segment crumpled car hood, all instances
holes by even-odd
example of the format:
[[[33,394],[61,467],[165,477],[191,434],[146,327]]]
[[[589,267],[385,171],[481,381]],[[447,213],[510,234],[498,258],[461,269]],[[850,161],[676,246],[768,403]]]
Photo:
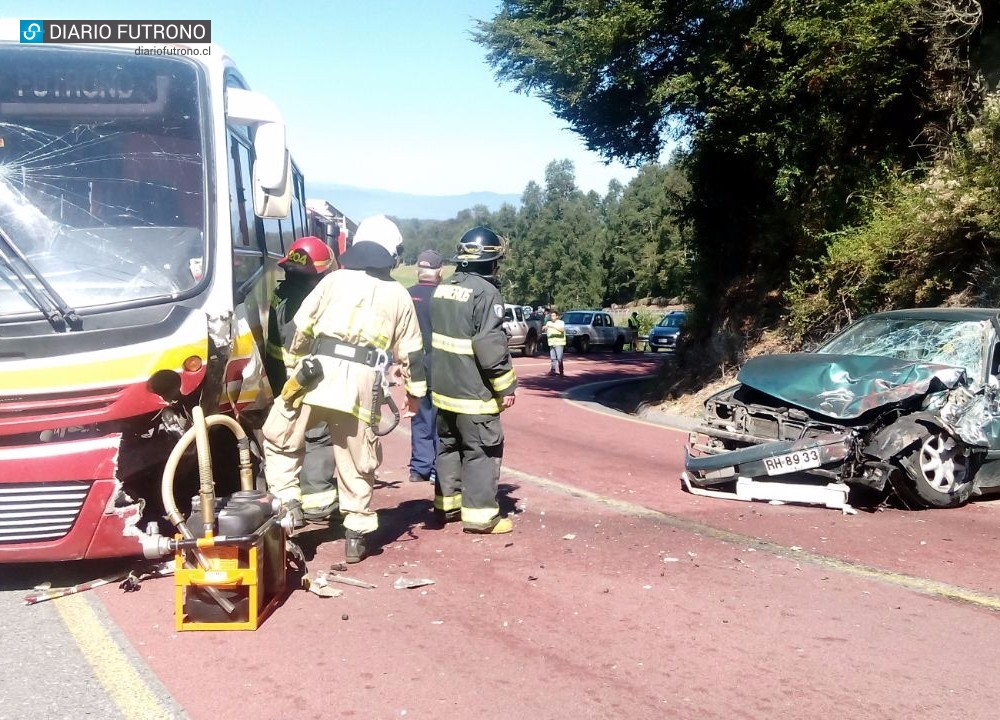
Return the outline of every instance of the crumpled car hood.
[[[752,357],[743,367],[736,378],[739,382],[795,406],[838,420],[854,420],[870,410],[967,384],[964,368],[885,357],[804,353]]]

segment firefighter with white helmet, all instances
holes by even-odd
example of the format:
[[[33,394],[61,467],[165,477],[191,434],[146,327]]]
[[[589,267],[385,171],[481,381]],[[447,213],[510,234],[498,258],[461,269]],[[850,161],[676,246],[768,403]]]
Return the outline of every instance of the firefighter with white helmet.
[[[465,233],[460,240],[454,260],[457,265],[456,273],[438,285],[431,302],[432,345],[434,354],[434,369],[431,397],[438,410],[439,447],[436,468],[434,512],[442,522],[461,519],[465,532],[495,534],[512,532],[513,524],[509,518],[501,517],[497,497],[504,441],[500,412],[514,405],[517,382],[503,328],[504,304],[494,278],[504,251],[503,241],[493,230],[477,226]]]
[[[370,507],[376,470],[383,459],[377,429],[381,412],[378,398],[390,354],[400,364],[410,413],[418,410],[419,398],[426,394],[422,340],[414,307],[407,290],[389,275],[401,250],[402,238],[397,226],[382,214],[364,220],[357,229],[353,246],[340,257],[341,268],[322,279],[294,316],[295,332],[290,351],[297,355],[309,355],[320,369],[318,382],[301,393],[302,402],[308,406],[312,421],[325,421],[329,427],[337,470],[340,512],[344,518],[347,563],[361,562],[369,550],[365,536],[378,529],[377,513]]]
[[[285,255],[277,264],[285,270],[285,276],[272,294],[268,323],[268,334],[264,362],[269,382],[276,399],[264,427],[265,473],[270,491],[288,507],[295,527],[301,527],[305,520],[317,521],[329,518],[337,505],[337,490],[328,429],[324,423],[310,425],[308,409],[288,402],[280,394],[289,376],[301,359],[291,353],[289,349],[294,333],[293,317],[306,297],[316,286],[325,274],[335,267],[334,257],[330,247],[319,238],[306,235],[293,242]],[[288,458],[287,471],[279,475],[273,471],[282,465],[281,460],[273,460],[279,454]]]

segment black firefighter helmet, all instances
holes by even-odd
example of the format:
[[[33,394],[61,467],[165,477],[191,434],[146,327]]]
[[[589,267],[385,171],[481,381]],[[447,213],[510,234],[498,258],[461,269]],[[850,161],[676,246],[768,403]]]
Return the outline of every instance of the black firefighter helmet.
[[[467,231],[459,240],[456,253],[452,260],[459,264],[486,262],[500,260],[504,254],[504,241],[494,231],[482,226],[477,226]]]

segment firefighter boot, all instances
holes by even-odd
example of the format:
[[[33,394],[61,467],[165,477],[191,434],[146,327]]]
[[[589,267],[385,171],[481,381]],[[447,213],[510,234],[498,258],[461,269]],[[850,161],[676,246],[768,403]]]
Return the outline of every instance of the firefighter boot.
[[[438,508],[434,508],[434,516],[436,521],[443,526],[449,522],[457,521],[461,519],[460,513],[462,512],[458,509],[446,511]]]
[[[507,517],[499,517],[494,524],[486,528],[468,527],[463,528],[465,532],[477,534],[504,534],[512,532],[513,528],[513,522]]]
[[[354,530],[345,529],[345,558],[347,563],[352,564],[360,562],[366,557],[366,547],[364,534]]]

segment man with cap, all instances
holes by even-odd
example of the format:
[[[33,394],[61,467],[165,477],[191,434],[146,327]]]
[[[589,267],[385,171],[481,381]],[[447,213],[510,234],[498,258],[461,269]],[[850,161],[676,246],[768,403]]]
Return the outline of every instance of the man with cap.
[[[326,422],[330,432],[338,477],[339,502],[346,538],[345,556],[348,563],[360,562],[370,551],[365,538],[378,528],[378,516],[371,506],[375,474],[383,458],[377,428],[380,415],[378,404],[381,374],[385,372],[389,353],[399,362],[407,396],[407,410],[416,414],[420,400],[427,392],[421,334],[412,300],[405,288],[390,276],[403,243],[398,227],[382,214],[364,220],[357,229],[353,246],[340,257],[340,269],[324,278],[305,299],[293,319],[296,329],[290,351],[301,356],[312,352],[312,360],[322,368],[317,383],[309,385],[301,398],[315,422]]]
[[[421,252],[417,258],[417,283],[408,290],[413,301],[422,335],[427,383],[431,386],[432,333],[430,312],[431,298],[442,277],[443,256],[432,248]],[[435,480],[435,464],[437,453],[437,412],[429,394],[420,399],[420,408],[411,419],[411,454],[409,479],[414,482]]]

